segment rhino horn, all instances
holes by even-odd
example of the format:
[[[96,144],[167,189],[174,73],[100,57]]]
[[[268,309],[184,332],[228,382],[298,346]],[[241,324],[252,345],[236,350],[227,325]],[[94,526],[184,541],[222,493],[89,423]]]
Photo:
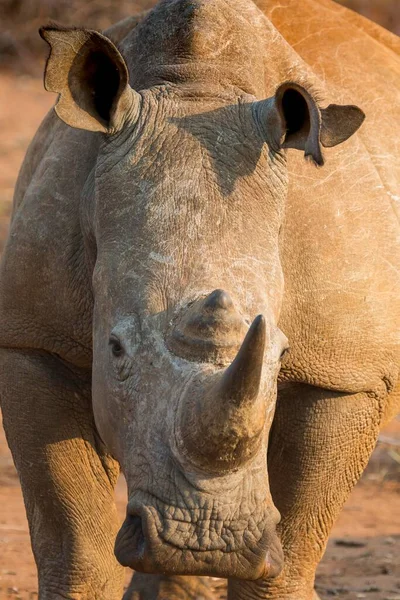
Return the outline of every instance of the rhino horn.
[[[208,471],[225,472],[236,468],[253,457],[257,451],[263,438],[262,434],[266,420],[265,397],[260,393],[262,370],[266,340],[266,324],[263,316],[258,316],[251,325],[235,359],[225,371],[219,373],[206,385],[195,386],[188,395],[183,411],[181,425],[180,448],[192,461]]]
[[[215,402],[218,403],[218,399],[224,403],[229,402],[236,406],[253,402],[258,398],[260,387],[266,339],[266,327],[265,318],[260,314],[253,322],[236,357],[229,367],[225,371],[218,386]]]

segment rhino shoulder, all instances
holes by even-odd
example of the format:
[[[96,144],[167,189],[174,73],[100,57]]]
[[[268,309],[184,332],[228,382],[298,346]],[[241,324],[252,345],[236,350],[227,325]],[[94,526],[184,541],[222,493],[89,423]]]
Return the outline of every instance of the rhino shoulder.
[[[21,170],[15,195],[12,221],[9,236],[1,262],[0,283],[0,316],[1,328],[0,343],[1,347],[32,348],[55,353],[78,366],[89,367],[91,360],[91,323],[92,301],[80,221],[80,208],[82,192],[97,156],[98,138],[95,134],[74,130],[66,125],[51,111],[42,124],[31,145]]]

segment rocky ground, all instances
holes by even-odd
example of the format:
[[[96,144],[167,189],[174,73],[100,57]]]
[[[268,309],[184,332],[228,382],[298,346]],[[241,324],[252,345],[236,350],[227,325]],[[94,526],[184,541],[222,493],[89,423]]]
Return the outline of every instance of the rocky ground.
[[[384,433],[365,476],[355,489],[335,527],[325,556],[320,566],[317,578],[317,588],[322,599],[339,598],[343,600],[400,600],[400,421],[395,421]],[[45,93],[39,80],[9,75],[0,75],[0,241],[1,245],[6,234],[11,207],[11,200],[16,174],[27,146],[42,117],[53,101],[53,96]],[[37,586],[35,569],[29,541],[28,529],[19,484],[3,434],[0,432],[0,600],[37,600]],[[125,501],[125,485],[121,480],[115,492],[122,519]]]

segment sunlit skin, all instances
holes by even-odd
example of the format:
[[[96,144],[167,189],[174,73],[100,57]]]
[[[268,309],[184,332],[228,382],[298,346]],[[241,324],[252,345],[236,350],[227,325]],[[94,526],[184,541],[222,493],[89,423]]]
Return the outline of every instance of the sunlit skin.
[[[213,597],[202,576],[227,578],[229,600],[312,600],[314,575],[332,523],[368,458],[382,422],[396,409],[398,293],[389,264],[395,264],[397,227],[388,205],[371,195],[377,175],[364,140],[364,112],[357,105],[338,101],[279,34],[274,19],[286,26],[280,5],[246,0],[163,0],[153,11],[115,26],[106,36],[90,30],[48,26],[40,30],[51,51],[45,71],[45,89],[58,94],[55,110],[46,118],[28,152],[16,190],[14,218],[2,266],[0,295],[2,378],[1,396],[7,435],[21,479],[39,575],[40,599],[118,600],[122,596],[122,564],[142,573],[130,586],[131,598],[162,598],[178,585],[181,598]],[[128,486],[126,518],[121,527],[114,506],[113,487],[120,468]],[[165,574],[167,586],[154,592],[153,577]],[[302,29],[314,26],[310,17]]]

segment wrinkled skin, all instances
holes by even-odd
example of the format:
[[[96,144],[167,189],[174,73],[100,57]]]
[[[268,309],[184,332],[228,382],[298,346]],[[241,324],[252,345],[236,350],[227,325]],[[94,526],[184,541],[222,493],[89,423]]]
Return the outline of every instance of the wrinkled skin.
[[[315,571],[333,522],[368,459],[381,426],[398,410],[398,223],[390,199],[395,200],[398,182],[394,109],[400,63],[395,38],[325,0],[292,2],[283,11],[278,2],[164,0],[154,12],[129,19],[102,35],[85,30],[43,29],[42,35],[52,48],[44,79],[47,89],[61,94],[55,111],[47,116],[30,147],[16,187],[13,221],[1,272],[1,399],[7,437],[20,475],[38,570],[40,599],[113,600],[122,596],[122,564],[139,571],[124,598],[213,598],[205,575],[228,578],[229,599],[312,600]],[[373,101],[381,83],[372,66],[368,91],[349,74],[356,61],[329,59],[333,47],[342,50],[342,37],[350,31],[360,40],[360,65],[365,45],[381,44],[385,61],[385,87],[378,113]],[[119,466],[128,480],[127,520],[119,527],[112,495]],[[323,52],[305,40],[315,38],[328,17],[333,19],[332,40],[324,42],[325,62],[318,62]],[[359,108],[344,103],[356,100],[367,114],[366,124]]]

